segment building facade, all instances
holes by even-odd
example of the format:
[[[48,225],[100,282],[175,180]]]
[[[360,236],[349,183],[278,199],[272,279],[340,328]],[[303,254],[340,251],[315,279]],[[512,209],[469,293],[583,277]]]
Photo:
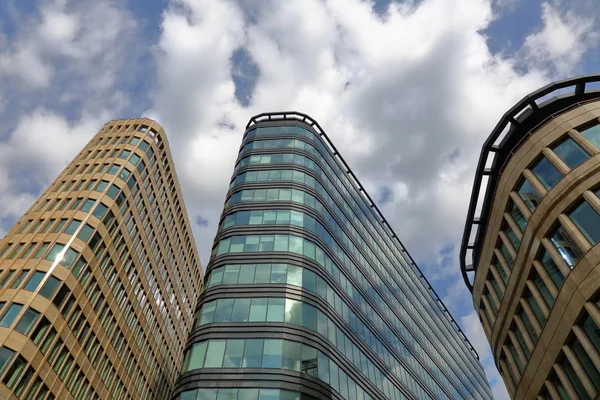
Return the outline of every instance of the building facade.
[[[202,272],[164,130],[154,121],[147,119],[109,121],[92,139],[0,242],[0,399],[164,399],[168,396],[179,373],[185,340],[192,325],[193,309],[202,280]]]
[[[183,365],[172,399],[195,400],[406,399],[491,399],[492,395],[476,353],[375,205],[318,124],[308,116],[297,113],[275,113],[253,116],[246,128],[196,310],[195,325],[187,343]]]
[[[466,284],[470,289],[497,365],[513,399],[595,399],[600,393],[600,245],[600,116],[600,75],[575,78],[551,84],[529,95],[507,112],[486,141],[479,161],[461,249],[461,265]]]

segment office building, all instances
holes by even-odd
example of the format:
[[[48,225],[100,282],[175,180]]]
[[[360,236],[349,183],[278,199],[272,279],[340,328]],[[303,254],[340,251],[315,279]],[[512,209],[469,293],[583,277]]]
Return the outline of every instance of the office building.
[[[164,130],[149,118],[111,121],[105,125],[0,241],[0,399],[163,399],[168,397],[178,376],[186,338],[192,325],[193,309],[202,279],[202,272]]]
[[[477,354],[371,199],[318,124],[306,115],[291,112],[264,114],[253,117],[246,127],[195,314],[195,325],[187,343],[181,374],[171,399],[194,400],[406,399],[491,399],[492,395]]]
[[[574,78],[551,84],[527,96],[505,114],[485,143],[479,160],[461,248],[460,261],[465,282],[472,291],[473,299],[497,365],[513,399],[595,399],[600,393],[600,245],[600,131],[600,93],[597,89],[600,75]]]

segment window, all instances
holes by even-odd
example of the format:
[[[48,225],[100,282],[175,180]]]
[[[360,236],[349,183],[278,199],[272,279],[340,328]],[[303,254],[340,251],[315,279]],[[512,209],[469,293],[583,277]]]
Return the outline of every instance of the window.
[[[92,199],[87,199],[86,201],[81,208],[81,211],[85,212],[89,212],[95,203],[96,200]]]
[[[565,163],[569,168],[573,169],[589,158],[589,155],[574,141],[570,138],[563,141],[552,147],[552,149]]]
[[[48,260],[53,261],[60,260],[64,254],[61,254],[64,249],[65,245],[58,243],[57,242],[46,256],[45,258]]]
[[[45,275],[45,273],[41,271],[35,271],[28,281],[24,288],[26,290],[31,291],[35,291],[41,281]]]
[[[561,288],[565,278],[563,274],[552,258],[550,254],[544,248],[540,255],[540,261],[549,277],[550,277],[557,289]]]
[[[207,353],[204,365],[204,368],[221,368],[223,361],[224,354],[227,341],[225,340],[210,340],[208,343]]]
[[[31,308],[28,308],[21,318],[18,324],[16,325],[15,330],[16,330],[24,335],[28,335],[32,327],[35,323],[40,314],[40,313]]]
[[[582,135],[599,149],[600,149],[600,125],[596,125],[581,131]]]
[[[562,179],[562,175],[550,161],[543,156],[532,169],[532,171],[548,191],[557,183]]]
[[[15,360],[3,379],[3,383],[11,389],[13,388],[20,376],[27,363],[27,362],[22,356],[18,356]]]
[[[569,216],[592,245],[600,241],[600,216],[592,207],[588,202],[584,200],[572,211],[569,214]]]
[[[24,270],[20,271],[15,280],[11,286],[12,289],[14,289],[18,288],[25,278],[29,272],[31,270]]]
[[[9,281],[16,271],[17,270],[12,269],[8,271],[0,282],[0,289],[4,287],[8,282]]]
[[[583,253],[581,249],[561,225],[559,225],[551,236],[550,239],[571,269],[574,267]]]
[[[5,327],[10,327],[21,310],[23,306],[23,305],[15,303],[14,303],[10,305],[10,306],[3,316],[0,320],[0,326]]]
[[[0,349],[0,376],[10,362],[15,353],[16,352],[6,347],[2,346]]]
[[[50,243],[46,242],[42,244],[36,253],[33,258],[35,259],[39,259],[45,254]]]
[[[59,284],[60,284],[60,280],[51,275],[50,276],[49,278],[46,282],[42,288],[39,293],[43,296],[49,299],[51,299]]]
[[[523,200],[529,209],[533,212],[541,200],[541,197],[537,191],[533,187],[525,178],[519,187],[517,191],[522,200]]]

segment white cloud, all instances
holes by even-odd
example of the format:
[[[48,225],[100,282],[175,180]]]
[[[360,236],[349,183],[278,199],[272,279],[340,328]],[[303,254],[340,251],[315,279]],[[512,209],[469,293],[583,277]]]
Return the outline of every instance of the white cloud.
[[[559,76],[571,73],[581,60],[585,52],[592,47],[596,46],[599,34],[593,18],[571,12],[563,13],[549,3],[542,3],[542,28],[526,37],[524,47],[525,54],[531,64],[543,67],[550,65]]]

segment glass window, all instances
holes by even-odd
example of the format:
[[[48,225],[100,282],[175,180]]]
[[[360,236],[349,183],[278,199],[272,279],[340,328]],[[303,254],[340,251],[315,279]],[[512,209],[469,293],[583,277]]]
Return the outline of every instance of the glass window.
[[[264,339],[248,339],[245,346],[242,366],[245,368],[260,368],[262,364],[263,346]]]
[[[43,286],[39,293],[40,294],[45,297],[49,299],[51,299],[59,284],[60,284],[60,280],[51,275],[50,276],[46,282]]]
[[[231,322],[248,322],[248,317],[250,306],[250,299],[243,299],[237,298],[239,299],[235,299],[232,316],[231,318]]]
[[[517,252],[520,246],[520,242],[516,234],[515,233],[508,224],[505,221],[504,225],[504,229],[503,227],[505,233],[509,239],[515,250]]]
[[[3,379],[3,383],[7,385],[11,389],[13,388],[20,376],[27,363],[27,362],[22,356],[18,356],[15,360]]]
[[[550,161],[544,157],[532,168],[533,172],[548,191],[557,183],[562,179],[562,175]]]
[[[579,259],[583,253],[581,249],[566,231],[563,227],[559,225],[550,239],[557,249],[563,258],[572,269],[577,263]]]
[[[283,345],[283,340],[273,339],[265,339],[264,342],[262,368],[281,368],[282,355]]]
[[[3,316],[0,320],[0,326],[5,327],[10,327],[21,310],[23,306],[22,304],[13,303],[10,306]]]
[[[600,149],[600,125],[596,125],[581,131],[582,135],[599,149]]]
[[[600,328],[594,321],[592,317],[588,315],[582,322],[581,325],[591,343],[595,346],[596,351],[600,352]]]
[[[19,322],[14,329],[24,335],[28,335],[32,327],[35,323],[40,314],[40,313],[31,308],[28,308],[21,318]]]
[[[552,149],[565,163],[569,168],[573,169],[575,168],[589,158],[589,155],[574,141],[570,138],[567,139],[552,147]]]
[[[194,345],[191,351],[189,362],[187,369],[188,371],[190,370],[202,368],[204,363],[206,350],[207,346],[207,342],[206,341]]]
[[[77,229],[81,223],[81,221],[76,220],[72,220],[70,224],[67,227],[65,231],[65,233],[72,235]]]
[[[90,238],[94,231],[94,228],[87,224],[85,224],[81,229],[77,236],[78,239],[84,242],[87,242]]]
[[[227,344],[223,364],[223,368],[240,368],[242,365],[242,361],[244,350],[244,346],[245,340],[235,340],[231,339],[227,340]]]
[[[213,322],[228,322],[231,320],[231,316],[233,307],[234,299],[221,299],[217,301],[217,305]]]
[[[221,368],[223,363],[223,359],[225,351],[227,340],[210,340],[208,343],[207,353],[204,365],[204,368]]]
[[[59,254],[64,250],[65,245],[58,243],[56,243],[50,251],[45,257],[47,260],[54,261],[62,258],[63,254]]]
[[[120,190],[120,188],[113,184],[110,188],[107,193],[107,195],[113,199],[115,199],[117,195]]]
[[[14,289],[20,286],[20,285],[23,281],[27,275],[30,271],[31,270],[24,270],[20,271],[15,280],[11,286],[12,289]]]
[[[538,290],[545,302],[549,309],[553,307],[554,299],[548,288],[544,282],[541,277],[533,267],[530,277],[530,279]]]
[[[109,183],[108,181],[103,180],[99,182],[95,189],[96,191],[100,192],[104,192]]]
[[[540,256],[540,261],[544,267],[548,275],[551,279],[555,285],[557,289],[561,288],[565,278],[561,271],[552,258],[550,254],[544,248]]]
[[[33,258],[35,259],[39,259],[40,258],[44,255],[46,251],[49,246],[49,243],[47,242],[42,244],[36,253]]]
[[[0,288],[3,288],[8,282],[17,270],[11,269],[6,273],[0,282]]]
[[[268,302],[267,322],[284,322],[285,299],[283,298],[270,298]]]
[[[0,348],[0,376],[4,370],[7,366],[11,360],[15,353],[16,352],[4,346]]]
[[[584,200],[569,214],[570,217],[577,226],[592,245],[600,241],[600,216],[592,207],[588,202]]]
[[[255,298],[251,300],[249,320],[251,322],[261,322],[266,321],[267,308],[268,302],[268,298]]]
[[[85,212],[89,212],[95,203],[95,200],[93,199],[88,199],[83,205],[81,209],[81,211]]]
[[[39,284],[45,275],[45,272],[39,271],[35,271],[28,281],[24,288],[26,290],[31,291],[35,291],[37,288]]]
[[[281,368],[288,369],[296,371],[300,371],[301,362],[302,356],[302,344],[295,342],[287,340],[283,342],[283,352],[282,363]]]
[[[517,191],[522,200],[523,200],[529,209],[533,212],[541,200],[541,197],[537,191],[533,187],[528,180],[524,179]]]

